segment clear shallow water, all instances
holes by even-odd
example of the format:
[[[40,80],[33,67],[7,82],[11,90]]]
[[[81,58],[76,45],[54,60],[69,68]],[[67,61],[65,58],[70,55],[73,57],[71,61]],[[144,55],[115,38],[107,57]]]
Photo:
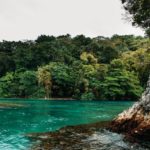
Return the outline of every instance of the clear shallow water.
[[[80,124],[91,123],[99,121],[105,121],[110,120],[116,116],[119,113],[133,104],[133,102],[122,102],[116,101],[118,102],[106,101],[59,101],[25,100],[17,100],[13,99],[9,100],[2,100],[1,98],[0,103],[12,103],[24,105],[21,107],[0,108],[0,150],[26,150],[32,144],[23,136],[28,133],[39,132],[54,131],[58,129],[67,125],[76,125]]]
[[[150,150],[150,149],[142,146],[140,144],[136,143],[131,143],[122,139],[124,139],[124,136],[120,134],[110,132],[110,131],[99,129],[101,130],[94,133],[94,134],[90,136],[85,140],[84,141],[83,140],[84,144],[88,144],[89,142],[89,144],[90,149],[88,150]],[[146,145],[149,147],[148,144]]]

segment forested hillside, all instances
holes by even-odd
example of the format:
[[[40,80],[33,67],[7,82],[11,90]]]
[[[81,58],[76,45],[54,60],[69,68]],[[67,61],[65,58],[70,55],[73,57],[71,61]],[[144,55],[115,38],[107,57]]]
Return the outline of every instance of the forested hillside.
[[[70,35],[65,35],[57,37],[51,36],[41,35],[34,41],[24,41],[12,42],[6,41],[0,42],[0,97],[10,98],[14,97],[31,98],[72,98],[86,100],[137,100],[140,96],[146,83],[150,69],[150,40],[145,37],[136,37],[132,35],[127,35],[123,36],[115,35],[110,38],[101,37],[91,38],[80,35],[72,38]]]

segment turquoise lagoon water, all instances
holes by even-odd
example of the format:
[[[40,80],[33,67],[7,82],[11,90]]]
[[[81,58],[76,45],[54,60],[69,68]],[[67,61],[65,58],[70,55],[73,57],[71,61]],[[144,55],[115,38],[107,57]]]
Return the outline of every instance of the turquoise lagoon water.
[[[1,107],[0,110],[0,150],[25,150],[29,148],[32,144],[24,135],[29,133],[38,132],[54,131],[62,127],[69,125],[75,125],[91,123],[101,121],[105,121],[110,120],[116,116],[119,113],[133,104],[133,102],[125,101],[124,102],[118,101],[117,102],[111,101],[61,101],[29,100],[22,100],[16,99],[6,100],[0,99],[0,103],[12,103],[24,105],[21,107],[13,107],[5,108]]]

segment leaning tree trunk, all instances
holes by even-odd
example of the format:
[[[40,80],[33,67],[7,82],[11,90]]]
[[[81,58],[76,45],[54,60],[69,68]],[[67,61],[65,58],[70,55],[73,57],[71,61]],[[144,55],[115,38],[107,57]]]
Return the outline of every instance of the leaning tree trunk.
[[[110,128],[113,131],[121,133],[125,133],[135,138],[140,139],[146,140],[150,140],[150,76],[147,85],[147,87],[144,93],[143,93],[141,98],[140,101],[136,102],[132,107],[120,114],[119,114],[117,118],[112,121]]]

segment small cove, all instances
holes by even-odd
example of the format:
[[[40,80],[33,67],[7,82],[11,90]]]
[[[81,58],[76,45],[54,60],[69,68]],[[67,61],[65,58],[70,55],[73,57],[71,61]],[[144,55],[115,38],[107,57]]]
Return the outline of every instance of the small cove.
[[[1,107],[0,110],[0,149],[7,150],[26,150],[31,146],[32,142],[23,135],[27,134],[41,132],[55,131],[61,128],[66,126],[73,125],[88,124],[101,121],[108,121],[112,120],[115,116],[132,105],[134,102],[126,101],[62,101],[56,101],[51,100],[49,101],[39,100],[7,99],[1,99],[0,101],[1,105],[3,103],[8,104],[8,107]]]

